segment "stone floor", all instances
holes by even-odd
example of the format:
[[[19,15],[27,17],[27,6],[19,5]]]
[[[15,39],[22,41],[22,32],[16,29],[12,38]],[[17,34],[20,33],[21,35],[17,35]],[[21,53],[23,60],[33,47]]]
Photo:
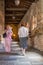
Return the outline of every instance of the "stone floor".
[[[41,51],[35,48],[30,48],[32,47],[28,48],[27,52],[28,51],[35,52],[43,56],[43,51]]]
[[[15,43],[13,43],[11,47],[12,48],[11,53],[5,53],[5,50],[1,48],[4,48],[2,47],[1,46],[4,46],[0,44],[0,61],[0,65],[43,65],[43,52],[38,50],[34,48],[28,48],[27,52],[26,50],[26,55],[24,56],[21,51],[20,47]]]
[[[18,54],[20,55],[15,54],[17,55],[11,55],[7,54],[9,55],[3,54],[5,55],[1,54],[0,55],[0,65],[43,65],[43,56],[40,55],[40,54],[33,52],[26,52],[26,55],[25,56]]]

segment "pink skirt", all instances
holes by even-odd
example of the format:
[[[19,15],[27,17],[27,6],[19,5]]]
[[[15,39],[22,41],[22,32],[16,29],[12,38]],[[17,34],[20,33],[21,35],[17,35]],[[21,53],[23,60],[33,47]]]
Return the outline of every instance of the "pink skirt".
[[[11,39],[7,37],[6,39],[5,37],[5,43],[4,44],[5,50],[6,52],[10,52],[11,50]]]

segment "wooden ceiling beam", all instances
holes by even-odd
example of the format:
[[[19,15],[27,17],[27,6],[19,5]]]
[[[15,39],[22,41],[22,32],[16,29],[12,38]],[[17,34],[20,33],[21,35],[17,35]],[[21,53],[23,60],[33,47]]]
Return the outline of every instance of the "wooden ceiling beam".
[[[11,10],[16,11],[25,11],[26,10],[27,11],[29,9],[25,8],[6,8],[6,10],[13,11]]]
[[[6,14],[25,14],[26,11],[8,11],[7,9]]]
[[[19,23],[21,21],[19,20],[5,20],[5,23]]]
[[[14,22],[10,21],[12,22],[5,22],[5,24],[19,24],[21,22]]]
[[[25,2],[24,1],[24,5],[29,7],[31,4],[30,2],[30,4]]]
[[[18,21],[22,19],[15,19],[11,18],[13,19],[5,19],[7,20],[11,20],[9,21],[14,20],[18,20]]]
[[[31,2],[32,4],[32,2],[28,0],[27,2],[27,0],[23,1],[30,4]]]
[[[23,16],[25,14],[20,14],[22,13],[18,14],[5,14],[5,16]]]
[[[12,16],[5,16],[5,19],[12,19]],[[22,16],[15,16],[16,20],[18,18],[19,19],[20,18],[21,20]]]
[[[18,8],[22,8],[20,7],[24,8],[24,7],[28,5],[28,7],[29,9],[29,5],[32,3],[28,1],[24,1],[22,2],[21,3],[19,7],[18,5]],[[15,6],[17,9],[17,6],[16,6],[15,5],[13,2],[9,3],[9,1],[7,5],[6,3],[6,7],[7,7],[11,8],[9,7],[13,8],[11,7],[15,8]],[[24,5],[25,3],[25,6]]]

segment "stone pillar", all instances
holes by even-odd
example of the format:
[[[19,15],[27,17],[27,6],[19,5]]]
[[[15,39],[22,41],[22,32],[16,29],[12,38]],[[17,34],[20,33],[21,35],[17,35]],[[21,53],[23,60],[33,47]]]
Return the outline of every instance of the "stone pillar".
[[[2,39],[3,35],[2,35],[4,31],[4,13],[5,15],[4,10],[4,0],[0,0],[0,41],[2,41]]]
[[[0,35],[3,34],[4,28],[4,0],[0,0]]]

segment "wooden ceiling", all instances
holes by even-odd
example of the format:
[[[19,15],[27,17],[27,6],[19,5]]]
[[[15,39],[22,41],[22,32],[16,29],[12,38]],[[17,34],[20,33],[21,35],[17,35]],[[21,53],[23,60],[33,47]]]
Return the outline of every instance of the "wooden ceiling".
[[[14,23],[18,24],[21,20],[28,10],[30,6],[32,3],[33,2],[36,0],[20,0],[20,4],[18,5],[19,6],[15,5],[15,0],[5,0],[5,23],[12,23],[16,24]]]

